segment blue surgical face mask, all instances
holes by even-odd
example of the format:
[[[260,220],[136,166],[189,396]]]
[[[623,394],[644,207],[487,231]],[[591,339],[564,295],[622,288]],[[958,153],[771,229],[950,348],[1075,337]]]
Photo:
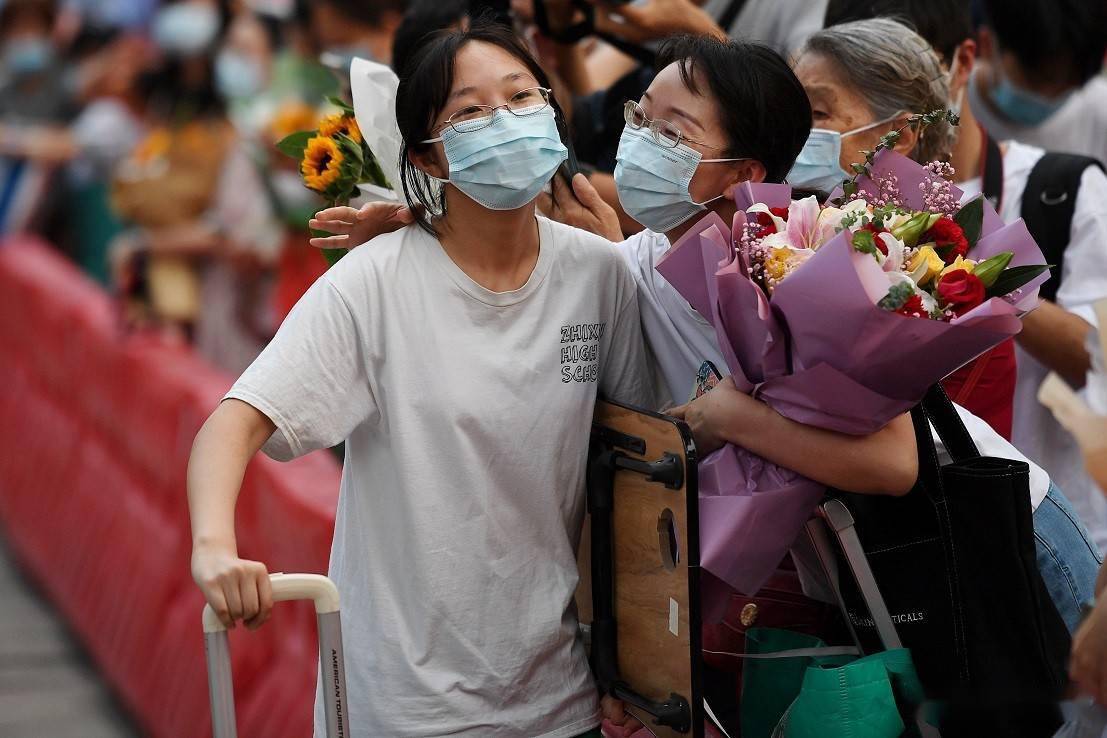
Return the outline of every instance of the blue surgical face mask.
[[[813,128],[804,146],[785,180],[787,184],[797,188],[816,190],[829,193],[851,176],[840,167],[841,148],[843,139],[885,124],[900,117],[901,111],[888,117],[843,133],[827,129]]]
[[[475,201],[491,210],[515,210],[533,201],[569,154],[558,133],[554,110],[548,106],[536,113],[521,115],[501,109],[494,112],[490,126],[486,117],[445,127],[440,137],[427,140],[422,143],[442,142],[449,167],[449,182]]]
[[[171,55],[182,56],[194,56],[205,51],[214,43],[219,31],[219,16],[214,7],[187,2],[181,2],[160,8],[152,23],[152,35],[159,48]]]
[[[1004,117],[1017,124],[1034,127],[1042,124],[1062,107],[1071,95],[1070,91],[1057,98],[1047,98],[1021,88],[1012,83],[1005,75],[997,62],[992,65],[995,70],[995,81],[988,96],[994,106]],[[970,80],[976,94],[981,94],[975,73]]]
[[[53,59],[53,48],[46,38],[24,38],[10,41],[5,46],[2,57],[3,65],[15,77],[39,73],[48,68]]]
[[[238,52],[223,50],[216,56],[214,71],[216,88],[224,99],[235,100],[253,97],[263,90],[263,72],[258,62]]]
[[[665,147],[656,142],[648,131],[627,126],[623,131],[618,149],[615,179],[620,202],[626,213],[647,228],[657,233],[665,233],[707,209],[706,205],[722,197],[722,194],[701,203],[693,201],[688,185],[700,163],[744,161],[739,158],[703,159],[701,153],[684,144],[673,147]]]

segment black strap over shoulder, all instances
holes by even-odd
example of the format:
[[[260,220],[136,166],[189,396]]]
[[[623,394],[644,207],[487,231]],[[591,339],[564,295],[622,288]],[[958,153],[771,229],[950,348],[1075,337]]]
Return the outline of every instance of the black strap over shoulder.
[[[928,391],[923,401],[922,406],[950,455],[954,461],[965,461],[981,456],[975,443],[960,417],[954,405],[940,384],[935,384]]]
[[[1002,153],[998,144],[990,135],[982,131],[984,138],[983,158],[981,170],[982,193],[996,211],[1000,211],[1003,194],[1003,166]]]
[[[1065,247],[1069,244],[1073,216],[1081,179],[1084,172],[1090,166],[1104,167],[1099,161],[1091,157],[1047,151],[1039,160],[1030,172],[1022,199],[1021,215],[1028,229],[1040,248],[1048,264],[1052,265],[1050,278],[1040,289],[1040,297],[1054,301],[1061,282]]]
[[[929,390],[921,403],[913,409],[911,413],[915,434],[919,468],[919,480],[933,497],[941,497],[941,470],[931,429],[935,430],[954,462],[970,460],[980,456],[975,443],[960,417],[954,405],[940,385],[936,384]]]

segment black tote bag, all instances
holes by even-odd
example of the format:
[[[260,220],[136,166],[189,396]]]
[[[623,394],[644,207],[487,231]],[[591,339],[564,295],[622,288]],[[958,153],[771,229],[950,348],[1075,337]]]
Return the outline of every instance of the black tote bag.
[[[983,709],[1029,703],[1048,704],[1059,698],[1066,684],[1066,661],[1070,646],[1069,633],[1048,594],[1037,567],[1029,484],[1029,467],[1025,462],[981,456],[953,405],[938,385],[912,413],[919,455],[919,481],[903,498],[834,492],[853,513],[862,546],[904,645],[910,649],[928,697],[958,705],[974,704]],[[857,589],[847,576],[842,588],[850,619],[863,643],[879,643]],[[940,466],[929,424],[935,427],[953,461]]]

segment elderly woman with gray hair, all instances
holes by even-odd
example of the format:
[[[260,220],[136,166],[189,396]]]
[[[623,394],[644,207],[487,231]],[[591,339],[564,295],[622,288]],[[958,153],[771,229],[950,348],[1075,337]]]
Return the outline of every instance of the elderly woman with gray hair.
[[[942,122],[917,131],[905,126],[910,115],[942,108],[960,109],[959,100],[950,101],[950,77],[954,77],[925,40],[904,25],[889,19],[880,18],[835,25],[811,36],[794,61],[794,71],[808,93],[813,113],[814,130],[788,179],[793,186],[829,190],[844,178],[851,162],[861,160],[860,150],[873,149],[886,132],[903,128],[895,150],[920,162],[949,159],[956,140],[956,128]],[[1030,465],[1030,494],[1033,508],[1038,565],[1053,600],[1071,632],[1079,621],[1082,608],[1092,602],[1100,556],[1076,511],[1044,470],[997,436],[1010,437],[1015,379],[1015,354],[1010,342],[986,354],[942,382],[955,402],[963,407],[962,418],[984,454],[1027,460]]]

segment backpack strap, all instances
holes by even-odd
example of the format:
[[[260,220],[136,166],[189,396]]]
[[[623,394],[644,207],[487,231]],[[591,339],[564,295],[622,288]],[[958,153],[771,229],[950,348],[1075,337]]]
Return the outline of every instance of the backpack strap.
[[[1021,216],[1045,257],[1046,263],[1052,265],[1050,279],[1040,287],[1039,295],[1044,299],[1055,300],[1061,281],[1065,248],[1069,244],[1073,215],[1083,172],[1090,166],[1104,167],[1099,161],[1091,157],[1047,151],[1030,171],[1022,199]]]
[[[1002,153],[996,141],[981,128],[981,133],[985,144],[981,148],[981,160],[980,165],[982,192],[984,196],[991,204],[998,214],[1001,210],[1003,191],[1003,164]]]

